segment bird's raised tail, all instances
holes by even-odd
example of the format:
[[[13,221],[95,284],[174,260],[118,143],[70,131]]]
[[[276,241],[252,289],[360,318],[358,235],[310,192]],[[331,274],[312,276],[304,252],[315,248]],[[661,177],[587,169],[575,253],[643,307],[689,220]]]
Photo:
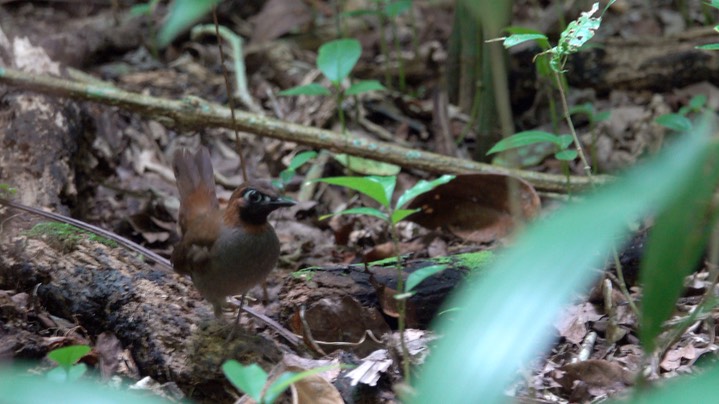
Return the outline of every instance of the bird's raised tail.
[[[195,217],[219,208],[219,204],[215,192],[215,184],[212,165],[207,147],[202,146],[194,155],[187,149],[180,149],[175,152],[173,160],[173,169],[180,197],[180,208],[179,221],[181,229],[184,234],[188,225]]]

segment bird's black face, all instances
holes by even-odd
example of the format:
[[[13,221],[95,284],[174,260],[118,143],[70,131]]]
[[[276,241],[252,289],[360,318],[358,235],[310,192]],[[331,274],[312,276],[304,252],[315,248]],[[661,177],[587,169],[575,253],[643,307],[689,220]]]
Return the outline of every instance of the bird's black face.
[[[265,223],[269,214],[278,208],[291,206],[296,203],[289,199],[280,197],[267,191],[260,190],[254,187],[247,187],[242,190],[241,195],[242,200],[240,210],[240,216],[242,220],[248,223],[257,225]]]

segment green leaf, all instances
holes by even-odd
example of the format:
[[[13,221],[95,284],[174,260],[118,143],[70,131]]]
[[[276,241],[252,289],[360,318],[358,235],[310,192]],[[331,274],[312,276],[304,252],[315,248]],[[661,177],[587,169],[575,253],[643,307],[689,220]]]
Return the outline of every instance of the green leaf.
[[[410,292],[424,280],[429,277],[446,269],[447,269],[447,265],[433,265],[431,266],[423,267],[411,273],[407,278],[405,286],[405,291]]]
[[[675,190],[701,173],[705,156],[712,152],[710,134],[705,125],[697,136],[683,136],[673,145],[648,162],[634,168],[621,178],[578,201],[566,205],[549,216],[528,226],[511,247],[506,250],[471,283],[463,284],[446,303],[446,307],[462,307],[461,311],[440,317],[434,327],[444,338],[440,340],[428,359],[418,380],[416,403],[461,402],[506,403],[505,388],[516,376],[519,369],[538,356],[553,340],[552,324],[564,306],[577,294],[587,290],[595,279],[595,267],[600,266],[619,238],[626,234],[626,223],[665,207],[673,200]]]
[[[355,39],[339,39],[323,44],[319,49],[317,60],[317,65],[319,69],[333,84],[338,85],[347,77],[358,61],[362,51],[360,43]]]
[[[364,194],[378,202],[382,206],[388,209],[397,178],[393,176],[388,177],[370,176],[365,177],[335,177],[318,179],[317,181],[341,186],[355,190]]]
[[[549,142],[560,145],[560,140],[557,135],[543,131],[535,130],[530,130],[517,133],[516,134],[503,139],[496,144],[487,153],[487,155],[537,143],[544,142]]]
[[[385,221],[389,221],[387,214],[377,209],[369,207],[357,207],[348,209],[335,213],[321,216],[319,220],[323,220],[328,217],[340,215],[348,215],[350,214],[365,215],[377,217]]]
[[[546,35],[541,34],[537,33],[538,34],[519,34],[511,35],[505,38],[502,45],[506,48],[510,48],[512,47],[531,40],[535,40],[540,46],[544,43],[548,44],[548,39]]]
[[[86,345],[74,345],[53,350],[47,354],[48,358],[67,370],[68,369],[79,360],[90,352],[91,348]]]
[[[591,102],[587,102],[579,105],[572,106],[569,110],[570,115],[581,114],[585,114],[591,121],[596,113],[595,112],[594,106]]]
[[[548,39],[544,34],[537,30],[529,28],[516,26],[510,26],[505,29],[506,32],[513,36],[519,35],[532,34],[537,36],[529,40],[534,40],[539,46],[542,50],[546,50],[550,48],[550,45]],[[511,45],[513,46],[517,44]]]
[[[131,16],[135,17],[137,16],[149,14],[151,11],[151,5],[150,3],[146,3],[144,4],[138,4],[131,7],[129,12]]]
[[[307,151],[304,151],[297,154],[293,157],[287,169],[294,171],[298,169],[301,166],[317,156],[317,152],[311,150]]]
[[[592,17],[598,10],[599,3],[594,3],[590,11],[581,13],[580,17],[570,23],[565,30],[561,33],[559,42],[557,47],[559,50],[559,56],[564,57],[576,51],[593,37],[601,22],[601,17]]]
[[[457,176],[451,175],[444,175],[440,177],[431,181],[421,180],[416,183],[413,187],[405,191],[399,198],[396,205],[397,208],[401,208],[413,199],[420,195],[429,191],[435,188],[440,185],[445,184],[453,180]]]
[[[167,20],[158,33],[158,46],[163,49],[180,34],[194,24],[212,9],[221,0],[175,0],[171,6]]]
[[[421,209],[398,209],[393,212],[390,219],[392,223],[396,224],[408,216],[420,210]]]
[[[386,89],[379,81],[375,80],[366,80],[355,83],[346,90],[345,94],[349,96],[363,93],[371,91],[375,91],[386,90]]]
[[[563,150],[559,152],[555,153],[555,158],[559,160],[566,161],[571,161],[577,158],[578,154],[577,150],[571,149],[573,150]]]
[[[606,404],[665,404],[688,403],[699,403],[706,402],[708,397],[717,397],[719,394],[719,366],[714,365],[710,370],[698,374],[679,376],[658,384],[653,385],[648,389],[639,389],[635,390],[635,394],[628,400],[625,399],[605,401]]]
[[[59,383],[51,376],[45,377],[31,374],[28,370],[18,366],[11,367],[5,364],[0,371],[0,400],[4,403],[61,403],[84,404],[107,403],[158,404],[165,404],[169,402],[156,396],[149,395],[145,392],[141,394],[127,389],[114,389],[96,381],[80,379],[70,383]],[[51,372],[58,371],[63,374],[64,381],[67,374],[60,368],[54,368]]]
[[[222,366],[223,372],[228,380],[239,390],[250,397],[257,402],[261,402],[262,396],[262,391],[267,381],[267,374],[259,365],[255,363],[245,366],[235,360],[227,360]]]
[[[278,92],[280,96],[289,96],[308,95],[312,96],[319,95],[331,95],[331,93],[328,89],[321,85],[316,83],[310,83],[310,84],[298,86]]]
[[[338,162],[352,171],[359,174],[381,176],[392,176],[398,174],[402,168],[396,165],[375,160],[354,156],[350,156],[346,154],[332,154],[333,158]]]
[[[707,102],[707,99],[706,95],[702,94],[697,94],[690,99],[689,104],[690,109],[695,112],[699,112],[705,107]]]
[[[558,142],[557,144],[561,150],[567,149],[567,148],[573,143],[574,139],[571,134],[563,134],[558,136]]]
[[[281,375],[268,387],[265,398],[267,402],[271,403],[292,384],[310,376],[325,372],[333,369],[337,367],[337,365],[328,365],[299,372],[286,372]]]
[[[692,124],[690,120],[686,117],[682,115],[678,114],[671,113],[669,114],[665,114],[660,116],[655,119],[655,122],[660,125],[668,128],[675,131],[681,132],[685,132],[691,130]]]
[[[700,45],[695,47],[696,49],[707,50],[713,50],[711,51],[719,50],[719,43],[714,43],[710,44]]]
[[[385,15],[390,18],[394,18],[410,9],[412,4],[412,0],[398,0],[388,3],[384,10]]]
[[[684,288],[683,279],[692,272],[698,263],[709,239],[709,232],[713,225],[714,220],[710,219],[712,209],[711,202],[713,193],[719,180],[719,148],[714,143],[709,149],[709,154],[705,160],[700,162],[703,168],[701,174],[675,188],[675,199],[669,207],[659,214],[648,238],[645,256],[641,263],[640,279],[643,286],[642,311],[640,322],[640,338],[645,352],[650,353],[654,351],[656,338],[662,330],[662,325],[673,313],[676,302]]]
[[[595,116],[594,122],[600,122],[605,121],[609,119],[611,115],[611,111],[601,111],[603,112],[598,112]]]

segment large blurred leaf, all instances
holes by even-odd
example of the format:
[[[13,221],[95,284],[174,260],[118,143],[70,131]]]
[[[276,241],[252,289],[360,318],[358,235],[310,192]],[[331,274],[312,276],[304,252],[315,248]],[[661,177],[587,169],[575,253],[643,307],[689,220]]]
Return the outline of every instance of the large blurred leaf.
[[[324,44],[319,48],[317,60],[317,65],[320,71],[333,83],[337,85],[347,77],[359,59],[362,50],[359,41],[355,39],[339,39]]]
[[[125,403],[142,404],[159,404],[169,402],[152,395],[135,393],[135,391],[112,389],[100,383],[83,380],[76,380],[69,383],[60,383],[39,376],[35,376],[19,368],[5,368],[0,371],[0,403],[39,403],[108,404],[121,404]]]
[[[633,404],[665,404],[688,403],[701,403],[714,402],[711,397],[715,398],[719,396],[719,366],[715,365],[711,369],[698,375],[679,377],[661,384],[650,390],[639,390],[635,396],[629,401],[625,400],[612,400],[610,404],[617,404],[629,402]]]
[[[242,392],[248,395],[257,402],[261,402],[262,392],[267,381],[268,375],[258,364],[254,363],[246,366],[235,360],[227,360],[222,366],[223,372],[231,383]]]
[[[652,352],[655,347],[655,341],[661,330],[663,321],[668,320],[684,287],[683,279],[694,270],[707,244],[713,220],[711,220],[711,198],[719,180],[719,149],[714,142],[710,148],[706,159],[702,161],[701,172],[681,184],[675,191],[675,198],[671,205],[657,217],[647,242],[646,254],[641,266],[640,276],[643,287],[642,310],[640,333],[642,344],[646,352]]]
[[[529,227],[513,246],[498,257],[494,265],[472,284],[463,286],[449,301],[446,307],[461,307],[460,311],[451,316],[443,316],[435,327],[443,338],[430,357],[421,375],[415,403],[472,402],[492,403],[505,402],[504,389],[517,374],[519,367],[538,355],[550,343],[552,323],[561,308],[574,294],[587,288],[595,277],[593,269],[600,265],[606,255],[625,233],[626,223],[649,212],[664,208],[673,200],[674,190],[701,173],[704,159],[711,150],[706,128],[701,134],[687,136],[656,159],[634,169],[623,178],[579,202],[571,204]]]
[[[158,33],[158,47],[163,48],[171,42],[180,34],[200,19],[211,10],[214,5],[218,4],[221,0],[175,0],[172,4],[167,20]]]

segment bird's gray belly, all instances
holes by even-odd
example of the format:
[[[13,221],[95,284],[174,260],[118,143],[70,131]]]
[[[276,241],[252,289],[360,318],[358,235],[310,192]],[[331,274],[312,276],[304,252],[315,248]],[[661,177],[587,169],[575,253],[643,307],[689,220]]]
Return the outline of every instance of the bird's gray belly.
[[[276,264],[279,256],[280,245],[276,235],[273,230],[249,237],[242,233],[236,233],[229,237],[220,237],[210,252],[211,258],[208,270],[193,275],[193,281],[200,292],[206,296],[226,296],[243,294],[256,285],[263,281]],[[231,243],[222,244],[222,240],[235,240]],[[237,237],[241,238],[243,242],[237,242]],[[234,230],[225,230],[229,232]]]

